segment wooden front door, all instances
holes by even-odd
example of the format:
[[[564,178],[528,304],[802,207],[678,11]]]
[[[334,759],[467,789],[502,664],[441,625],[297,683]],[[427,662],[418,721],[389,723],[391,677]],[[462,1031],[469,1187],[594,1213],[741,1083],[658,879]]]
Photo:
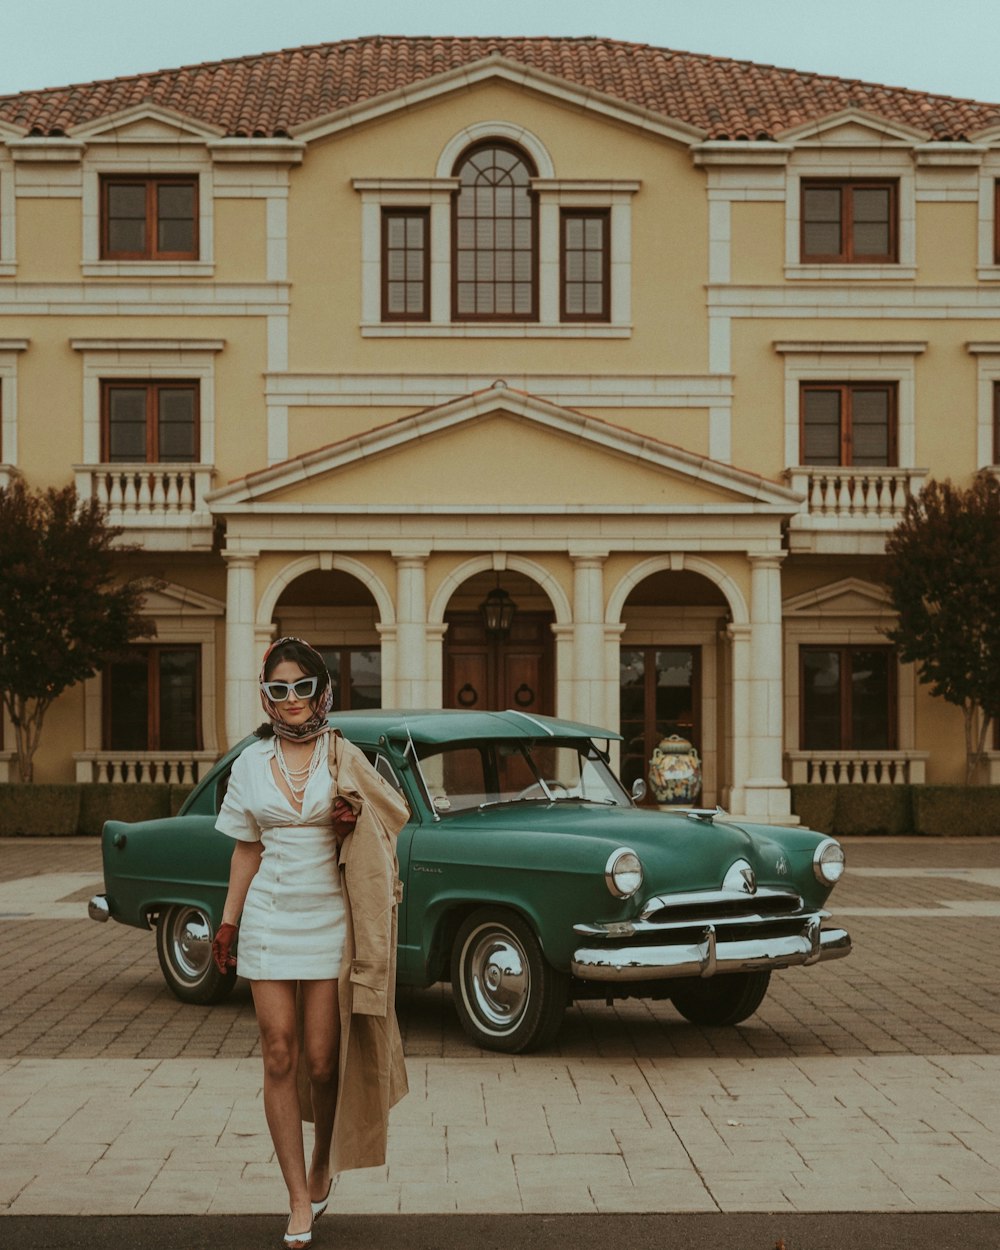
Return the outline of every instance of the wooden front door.
[[[478,613],[449,613],[447,618],[444,706],[492,711],[514,709],[530,714],[554,715],[554,641],[551,629],[551,614],[523,612],[516,615],[509,635],[503,639],[488,634]]]

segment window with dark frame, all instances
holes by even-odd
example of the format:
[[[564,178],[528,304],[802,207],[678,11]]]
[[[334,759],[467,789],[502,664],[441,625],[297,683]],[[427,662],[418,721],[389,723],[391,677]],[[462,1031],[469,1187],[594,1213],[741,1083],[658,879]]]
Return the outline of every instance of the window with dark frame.
[[[348,711],[381,707],[382,683],[380,647],[318,647],[331,675],[334,697],[333,706],[335,711]]]
[[[610,321],[610,211],[606,209],[564,209],[561,213],[561,321]]]
[[[102,383],[102,463],[196,463],[200,453],[198,383],[189,381],[117,381]]]
[[[620,730],[624,739],[621,758],[621,779],[628,789],[638,778],[647,782],[647,801],[655,802],[648,771],[653,752],[663,738],[676,735],[690,742],[701,752],[700,704],[701,700],[701,648],[696,646],[655,646],[622,647],[620,651]]]
[[[841,263],[895,263],[898,259],[898,197],[896,181],[854,180],[804,180],[801,184],[801,261],[806,262]]]
[[[123,660],[113,662],[105,669],[103,684],[104,712],[104,749],[118,751],[193,751],[201,749],[200,715],[201,651],[199,646],[155,644],[134,647]]]
[[[430,320],[430,214],[427,208],[382,208],[382,320]]]
[[[996,179],[995,184],[994,207],[994,264],[1000,264],[1000,179]]]
[[[1000,383],[994,382],[993,387],[993,458],[992,463],[996,465],[1000,464]]]
[[[800,391],[800,446],[801,464],[808,466],[894,466],[897,462],[896,383],[813,383],[802,383]]]
[[[198,181],[196,177],[104,177],[101,184],[101,259],[173,261],[198,259]]]
[[[800,746],[806,750],[893,750],[897,748],[896,685],[896,656],[893,648],[886,646],[811,646],[800,646]]]
[[[452,248],[453,319],[457,321],[482,320],[505,321],[537,320],[537,199],[529,183],[536,172],[525,153],[512,145],[488,141],[467,151],[456,164],[454,172],[460,184],[453,197]]]

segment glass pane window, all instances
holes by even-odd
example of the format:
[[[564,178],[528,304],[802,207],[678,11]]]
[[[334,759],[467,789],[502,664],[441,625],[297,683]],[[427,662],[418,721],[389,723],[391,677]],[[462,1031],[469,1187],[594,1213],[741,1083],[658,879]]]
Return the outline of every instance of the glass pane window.
[[[655,801],[655,790],[661,779],[653,775],[654,751],[661,750],[665,739],[681,739],[701,753],[700,708],[700,647],[676,647],[623,647],[620,652],[620,729],[624,739],[622,750],[622,778],[627,788],[639,779],[646,781],[649,799]],[[693,803],[700,794],[700,778],[696,788],[682,800]],[[683,752],[678,743],[670,743],[679,757]]]
[[[829,182],[809,179],[802,181],[801,198],[801,260],[808,261],[851,263],[891,263],[896,261],[897,209],[897,185],[895,181],[839,180]]]
[[[800,648],[801,717],[800,738],[802,748],[808,750],[890,750],[896,748],[895,731],[895,653],[891,647],[810,647]]]
[[[896,464],[896,385],[891,383],[873,384],[809,383],[801,387],[801,463],[808,466],[889,466]]]
[[[533,174],[525,156],[513,146],[489,143],[471,150],[462,157],[454,170],[460,184],[453,201],[453,269],[454,273],[453,312],[456,319],[534,320],[537,316],[536,278],[535,199],[529,183]]]
[[[200,749],[200,648],[193,646],[152,645],[134,648],[127,657],[108,666],[104,674],[104,749],[127,751],[191,751]]]
[[[195,462],[199,459],[198,384],[193,382],[108,382],[103,385],[102,406],[103,459],[105,463],[140,463]]]
[[[196,178],[108,178],[102,180],[101,215],[101,256],[107,259],[192,260],[198,257],[198,190]]]
[[[430,316],[430,286],[429,209],[382,209],[382,276],[382,319],[428,320]]]
[[[610,283],[609,214],[607,210],[563,210],[562,217],[562,320],[608,320],[610,316]]]
[[[329,647],[319,646],[319,650],[330,672],[334,698],[333,711],[347,711],[381,707],[382,684],[381,665],[381,653],[379,648]]]

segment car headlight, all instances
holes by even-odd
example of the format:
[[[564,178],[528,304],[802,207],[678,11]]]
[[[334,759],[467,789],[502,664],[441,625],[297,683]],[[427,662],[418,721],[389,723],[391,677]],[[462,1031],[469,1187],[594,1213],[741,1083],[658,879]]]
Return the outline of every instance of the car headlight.
[[[845,870],[845,854],[839,843],[831,839],[827,839],[819,844],[814,854],[813,861],[814,874],[821,883],[832,886],[840,880]]]
[[[610,856],[605,867],[605,880],[611,894],[620,898],[629,898],[639,890],[643,881],[643,871],[641,862],[637,854],[629,848],[618,848]]]

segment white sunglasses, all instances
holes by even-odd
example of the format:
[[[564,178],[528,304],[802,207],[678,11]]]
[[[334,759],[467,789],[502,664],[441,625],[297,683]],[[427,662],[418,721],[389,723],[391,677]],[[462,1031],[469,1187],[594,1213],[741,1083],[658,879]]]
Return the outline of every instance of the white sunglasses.
[[[314,676],[300,679],[292,683],[278,681],[262,682],[261,689],[270,701],[277,704],[287,700],[293,694],[299,700],[310,700],[315,695],[318,684],[318,677]]]

